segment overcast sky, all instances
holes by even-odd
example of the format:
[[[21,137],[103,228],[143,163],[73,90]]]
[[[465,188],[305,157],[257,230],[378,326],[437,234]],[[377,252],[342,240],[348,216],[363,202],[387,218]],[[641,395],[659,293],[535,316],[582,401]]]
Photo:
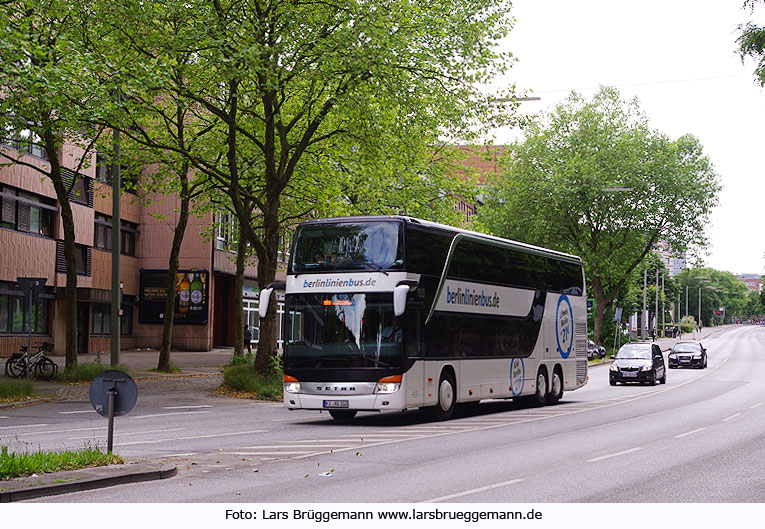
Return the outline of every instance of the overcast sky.
[[[674,138],[689,133],[699,138],[720,177],[723,188],[707,232],[710,241],[709,254],[704,257],[705,265],[736,273],[763,273],[765,269],[765,180],[762,169],[765,155],[765,91],[754,82],[752,61],[742,62],[736,52],[737,26],[749,20],[765,25],[765,7],[758,7],[753,14],[743,7],[743,0],[645,0],[641,2],[621,2],[602,0],[514,0],[512,13],[516,21],[505,46],[518,59],[506,79],[521,89],[531,89],[542,101],[523,103],[525,113],[547,110],[575,89],[590,98],[601,85],[618,87],[624,99],[637,97],[652,126]],[[497,143],[507,141],[513,133],[498,132]]]

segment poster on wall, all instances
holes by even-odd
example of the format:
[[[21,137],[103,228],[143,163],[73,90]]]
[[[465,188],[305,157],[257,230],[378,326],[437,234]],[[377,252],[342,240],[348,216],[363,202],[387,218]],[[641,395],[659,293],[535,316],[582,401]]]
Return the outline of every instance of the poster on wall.
[[[176,276],[174,299],[175,303],[174,324],[206,324],[208,320],[209,272],[197,269],[190,270],[179,270]],[[139,323],[152,324],[161,324],[164,320],[164,313],[167,290],[165,283],[168,270],[140,270]]]

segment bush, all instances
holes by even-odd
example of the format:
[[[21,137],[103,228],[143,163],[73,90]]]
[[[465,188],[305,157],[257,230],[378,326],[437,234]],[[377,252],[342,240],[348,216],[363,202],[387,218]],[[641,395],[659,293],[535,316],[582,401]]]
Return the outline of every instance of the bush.
[[[97,375],[103,371],[111,369],[116,369],[127,372],[127,368],[123,366],[119,366],[113,368],[107,364],[95,363],[85,363],[83,364],[78,364],[57,374],[53,379],[59,382],[75,383],[86,382],[92,382]]]
[[[30,381],[24,380],[0,380],[0,399],[13,399],[33,396],[35,394],[33,385]]]
[[[268,400],[281,400],[283,392],[283,377],[281,369],[278,365],[272,365],[268,373],[264,375],[254,373],[254,360],[249,354],[248,357],[235,357],[230,365],[225,367],[223,371],[223,385],[229,389],[253,394],[253,397]]]

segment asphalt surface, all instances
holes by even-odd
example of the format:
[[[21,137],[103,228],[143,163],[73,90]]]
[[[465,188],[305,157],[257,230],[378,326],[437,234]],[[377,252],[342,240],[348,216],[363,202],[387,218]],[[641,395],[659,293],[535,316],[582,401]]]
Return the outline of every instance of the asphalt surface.
[[[0,502],[15,501],[136,482],[169,478],[175,475],[176,469],[172,460],[159,457],[142,458],[136,457],[125,464],[18,478],[0,482]],[[156,366],[158,353],[147,351],[122,351],[119,364],[125,365],[136,380],[142,398],[158,397],[171,393],[183,396],[184,402],[193,403],[195,399],[209,399],[211,393],[221,382],[220,367],[228,363],[232,354],[232,350],[214,350],[209,352],[193,353],[173,353],[172,361],[181,368],[181,373],[174,375],[159,375],[148,370]],[[37,391],[45,397],[35,402],[71,400],[80,401],[88,399],[89,385],[72,385],[34,381]],[[664,350],[668,349],[678,340],[668,338],[656,340]],[[705,339],[721,328],[706,328],[694,338]],[[22,405],[27,406],[35,404],[29,401],[22,403],[12,403],[0,404],[0,413],[4,408]],[[82,362],[93,361],[93,356],[81,358]],[[60,366],[64,358],[54,358]],[[602,364],[607,365],[610,361],[606,358]],[[695,336],[687,335],[683,339],[690,339]],[[272,407],[275,403],[261,403]],[[594,370],[603,369],[593,365]]]

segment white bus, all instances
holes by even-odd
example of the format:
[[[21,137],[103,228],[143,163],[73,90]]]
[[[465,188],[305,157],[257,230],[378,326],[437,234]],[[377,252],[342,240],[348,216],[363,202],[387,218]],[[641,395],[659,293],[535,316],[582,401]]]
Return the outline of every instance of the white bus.
[[[558,403],[564,392],[582,387],[587,381],[587,316],[584,274],[580,257],[408,217],[406,216],[332,218],[307,221],[297,228],[286,283],[276,284],[260,293],[264,316],[272,290],[285,288],[284,365],[284,403],[288,409],[327,410],[336,420],[350,420],[360,411],[392,411],[429,407],[439,421],[450,419],[457,403],[475,403],[484,399],[523,399],[536,406]]]

